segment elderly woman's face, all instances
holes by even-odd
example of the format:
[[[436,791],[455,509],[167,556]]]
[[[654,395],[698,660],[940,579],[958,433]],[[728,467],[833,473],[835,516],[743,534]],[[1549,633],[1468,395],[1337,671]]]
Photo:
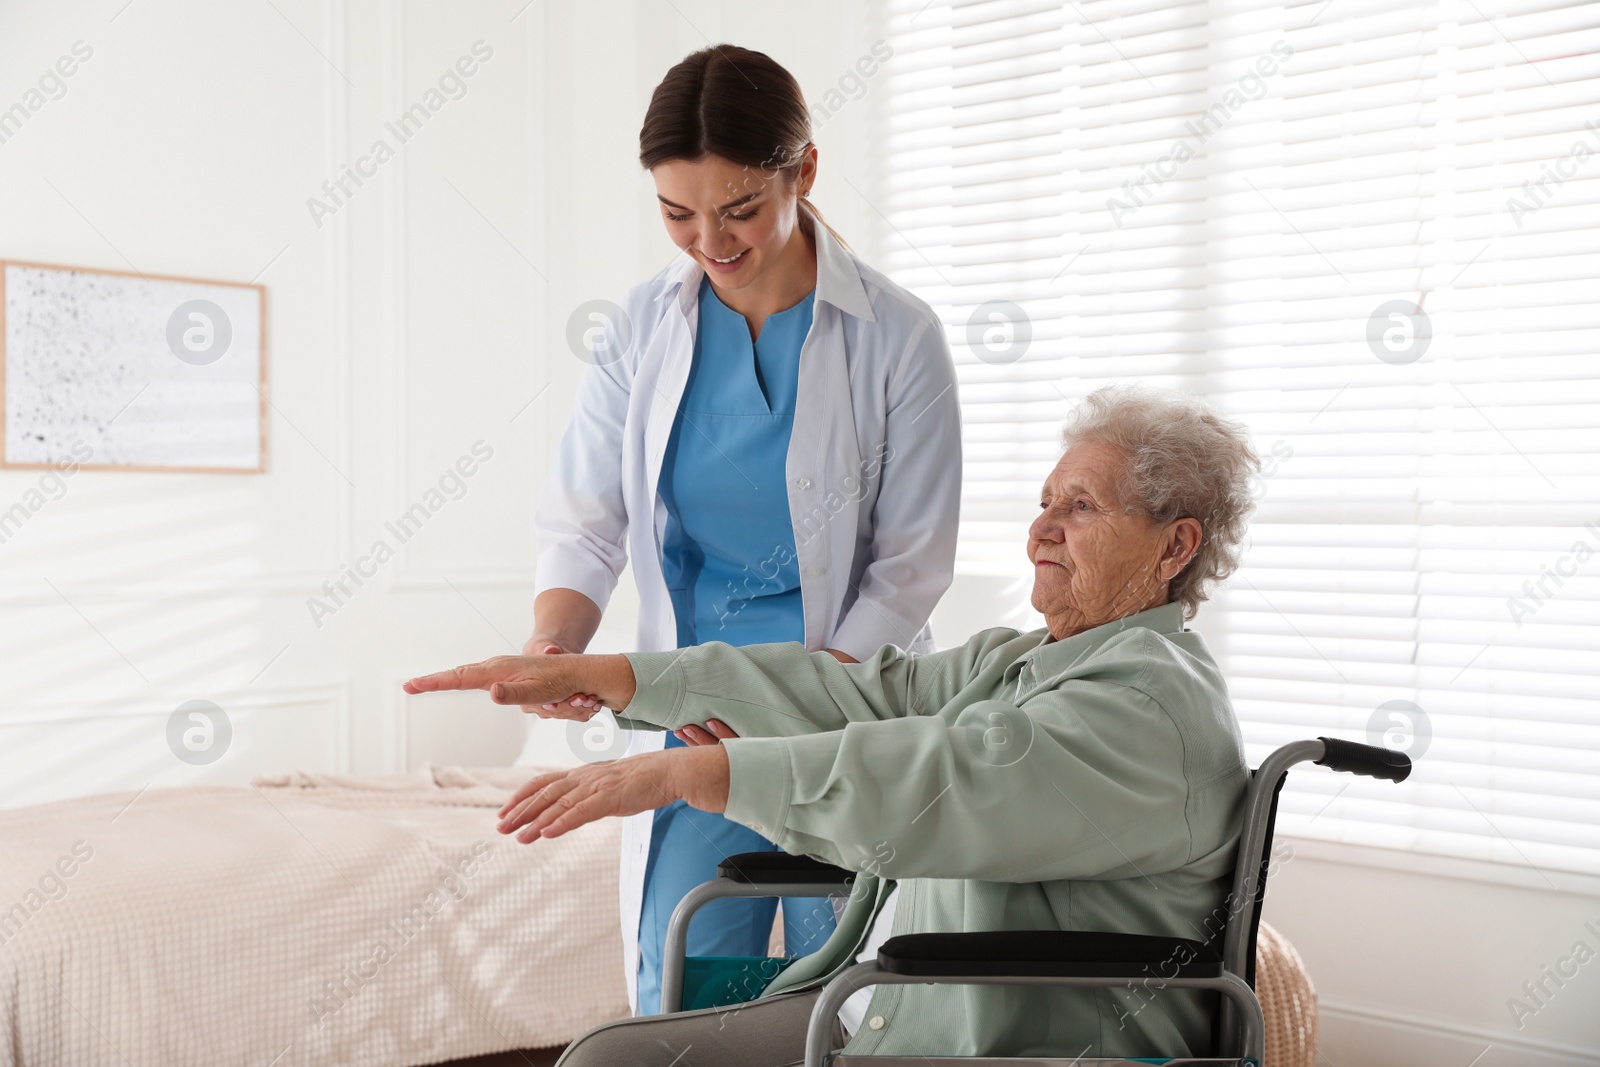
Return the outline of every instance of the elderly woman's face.
[[[1167,602],[1169,582],[1187,562],[1198,543],[1199,524],[1191,518],[1159,525],[1141,511],[1129,510],[1117,487],[1125,456],[1114,446],[1093,440],[1077,443],[1064,454],[1045,483],[1041,497],[1041,512],[1029,530],[1028,554],[1036,569],[1031,605],[1046,617],[1052,634],[1059,639]]]

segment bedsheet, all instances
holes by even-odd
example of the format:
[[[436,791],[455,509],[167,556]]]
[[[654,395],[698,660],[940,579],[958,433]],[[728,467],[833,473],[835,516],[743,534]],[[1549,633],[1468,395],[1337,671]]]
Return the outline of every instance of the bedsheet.
[[[190,787],[104,795],[0,812],[0,1065],[353,1065],[357,1067],[422,1064],[510,1049],[562,1044],[595,1024],[626,1015],[617,906],[618,824],[608,819],[555,840],[523,846],[494,832],[495,809],[535,768],[464,769],[428,766],[415,775],[343,776],[295,772],[240,787]]]

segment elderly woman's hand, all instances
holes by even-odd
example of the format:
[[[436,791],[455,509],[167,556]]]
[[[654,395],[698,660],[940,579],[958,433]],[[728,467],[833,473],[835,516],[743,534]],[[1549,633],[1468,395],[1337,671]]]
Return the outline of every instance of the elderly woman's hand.
[[[402,685],[405,692],[412,694],[449,690],[486,689],[494,703],[522,706],[524,710],[550,717],[585,721],[595,715],[601,702],[614,710],[623,710],[635,695],[636,684],[631,665],[624,656],[547,654],[528,656],[502,656],[411,679]],[[588,694],[598,697],[597,703],[587,706],[572,701],[574,697]]]
[[[701,810],[721,813],[726,807],[730,778],[726,751],[709,747],[651,753],[538,775],[520,788],[500,811],[499,833],[516,834],[519,841],[527,844],[540,837],[553,838],[603,817],[630,815],[658,808],[680,799]]]

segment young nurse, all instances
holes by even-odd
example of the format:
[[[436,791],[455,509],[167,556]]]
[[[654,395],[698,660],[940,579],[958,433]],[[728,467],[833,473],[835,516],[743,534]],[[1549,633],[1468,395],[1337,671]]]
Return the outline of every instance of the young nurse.
[[[930,307],[851,254],[807,199],[819,168],[806,105],[795,78],[765,54],[723,45],[692,54],[671,69],[654,92],[640,134],[640,163],[652,174],[664,225],[684,257],[630,292],[602,330],[538,508],[536,627],[524,653],[582,652],[592,638],[625,562],[631,557],[640,603],[637,648],[662,651],[704,643],[796,642],[849,663],[872,656],[884,644],[931,651],[927,619],[952,577],[961,475],[959,412],[952,359],[941,324]],[[658,1012],[662,945],[668,918],[687,890],[712,878],[724,855],[777,849],[752,828],[679,804],[631,818],[624,830],[620,907],[631,1001],[640,1015]],[[691,956],[765,956],[777,906],[772,900],[720,900],[697,913],[688,938]],[[835,918],[828,900],[783,901],[786,954],[811,953],[832,933]],[[733,736],[720,734],[635,734],[631,753]]]

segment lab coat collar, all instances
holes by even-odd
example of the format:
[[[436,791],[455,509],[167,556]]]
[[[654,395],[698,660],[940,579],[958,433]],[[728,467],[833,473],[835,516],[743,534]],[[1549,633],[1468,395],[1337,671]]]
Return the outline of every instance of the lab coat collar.
[[[801,223],[813,237],[817,259],[816,301],[830,304],[842,312],[868,322],[876,321],[856,258],[825,228],[803,214]],[[675,294],[681,311],[686,317],[698,295],[704,270],[691,256],[685,254],[664,272],[664,284],[657,296],[658,301]]]

